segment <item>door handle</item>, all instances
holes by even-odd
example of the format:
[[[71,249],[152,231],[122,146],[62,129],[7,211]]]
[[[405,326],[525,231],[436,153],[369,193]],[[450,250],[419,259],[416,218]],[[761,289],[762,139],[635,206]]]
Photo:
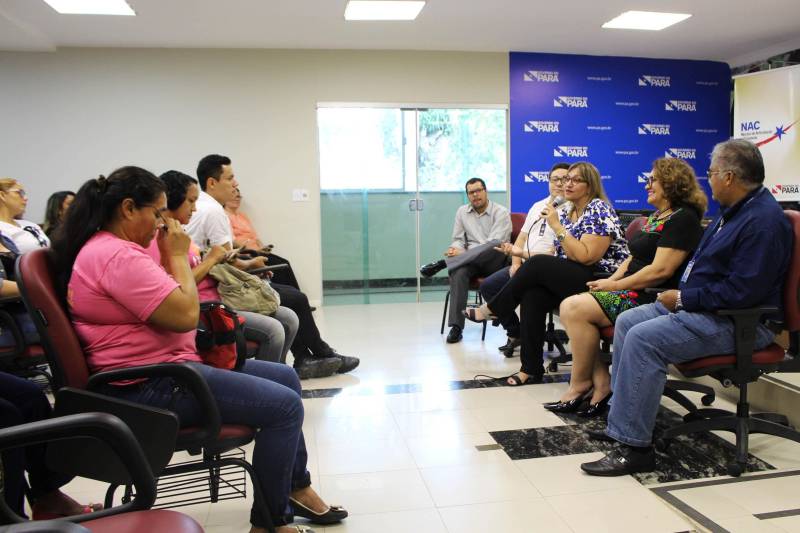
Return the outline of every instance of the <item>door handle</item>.
[[[423,211],[424,209],[424,201],[423,199],[419,199],[418,202],[418,206],[417,210],[419,211]]]
[[[417,200],[415,199],[411,199],[408,204],[409,212],[413,212],[417,210]]]

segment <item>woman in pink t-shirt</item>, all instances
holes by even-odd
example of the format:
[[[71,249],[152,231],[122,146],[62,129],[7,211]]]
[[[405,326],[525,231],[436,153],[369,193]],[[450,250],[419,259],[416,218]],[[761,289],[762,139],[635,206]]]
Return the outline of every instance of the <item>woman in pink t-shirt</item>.
[[[258,427],[252,462],[264,493],[270,517],[262,516],[262,510],[254,507],[251,512],[252,533],[266,532],[270,520],[278,533],[296,533],[299,529],[287,526],[293,518],[286,510],[320,523],[336,523],[348,515],[344,509],[327,506],[310,486],[310,475],[306,469],[307,453],[302,432],[303,412],[300,383],[294,370],[286,365],[248,359],[240,372],[229,371],[203,365],[195,350],[194,337],[199,315],[199,300],[194,278],[187,258],[191,240],[175,219],[165,218],[166,202],[164,183],[148,171],[135,167],[122,167],[108,176],[86,182],[81,188],[52,246],[60,287],[66,295],[75,329],[83,346],[92,372],[158,363],[181,363],[194,366],[205,378],[217,402],[223,423]],[[192,426],[204,417],[192,395],[174,396],[172,378],[160,378],[127,385],[107,385],[102,392],[127,400],[169,409],[177,413],[183,426]],[[165,268],[154,261],[144,250],[156,238]]]

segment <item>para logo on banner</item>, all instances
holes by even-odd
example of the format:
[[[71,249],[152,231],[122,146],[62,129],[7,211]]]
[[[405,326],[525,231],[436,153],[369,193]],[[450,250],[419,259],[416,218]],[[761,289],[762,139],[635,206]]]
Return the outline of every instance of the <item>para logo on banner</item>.
[[[527,121],[524,126],[524,131],[530,133],[559,133],[559,121]]]
[[[800,185],[796,184],[778,184],[771,186],[772,195],[789,194],[800,194]]]
[[[670,135],[670,124],[641,124],[638,128],[638,135],[657,135],[666,136]]]
[[[549,173],[546,171],[530,171],[525,174],[524,179],[525,183],[533,183],[537,182],[540,183],[545,182],[549,182]]]
[[[559,72],[555,71],[537,71],[532,70],[525,72],[523,78],[525,82],[534,82],[559,83]]]
[[[665,111],[691,112],[696,112],[697,110],[696,101],[669,100],[669,101],[665,103]]]
[[[638,86],[659,87],[671,87],[671,78],[668,76],[643,75],[638,78]]]
[[[583,158],[589,157],[588,154],[588,146],[556,146],[553,151],[553,156],[556,157]]]
[[[696,160],[696,149],[692,148],[667,148],[665,152],[665,157],[670,158],[677,158],[687,160]]]
[[[652,176],[653,172],[651,171],[649,172],[642,172],[637,175],[637,182],[639,183],[646,184]]]
[[[579,108],[588,108],[588,97],[578,96],[558,96],[553,99],[553,106],[556,107]]]

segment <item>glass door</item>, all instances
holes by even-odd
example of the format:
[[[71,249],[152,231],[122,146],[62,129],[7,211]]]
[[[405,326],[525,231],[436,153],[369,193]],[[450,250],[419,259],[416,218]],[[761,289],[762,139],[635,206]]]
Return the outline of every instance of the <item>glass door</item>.
[[[349,107],[332,105],[318,107],[321,194],[323,292],[325,304],[404,302],[441,299],[446,288],[446,271],[431,279],[419,279],[419,265],[440,258],[450,242],[455,210],[466,202],[463,183],[472,176],[482,177],[491,191],[490,198],[507,206],[506,109],[426,109],[391,107]]]

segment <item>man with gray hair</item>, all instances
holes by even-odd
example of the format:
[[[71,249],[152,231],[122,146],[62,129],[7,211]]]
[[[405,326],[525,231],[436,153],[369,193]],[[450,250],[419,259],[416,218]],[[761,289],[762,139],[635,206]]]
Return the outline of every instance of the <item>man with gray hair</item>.
[[[600,460],[582,464],[581,468],[590,475],[614,476],[655,470],[655,456],[652,447],[652,434],[669,363],[683,363],[711,355],[735,352],[733,321],[728,317],[715,314],[718,309],[740,309],[762,306],[780,307],[783,282],[789,264],[793,242],[792,229],[776,200],[762,184],[764,180],[764,166],[759,148],[749,141],[735,139],[720,143],[713,150],[708,176],[713,198],[721,205],[720,214],[708,227],[681,278],[679,289],[662,292],[655,303],[641,306],[622,313],[616,323],[613,349],[612,378],[613,399],[605,433],[590,433],[592,437],[616,441],[622,444]],[[761,323],[755,334],[755,349],[762,349],[772,342],[774,334]]]

